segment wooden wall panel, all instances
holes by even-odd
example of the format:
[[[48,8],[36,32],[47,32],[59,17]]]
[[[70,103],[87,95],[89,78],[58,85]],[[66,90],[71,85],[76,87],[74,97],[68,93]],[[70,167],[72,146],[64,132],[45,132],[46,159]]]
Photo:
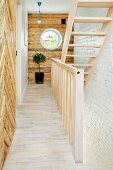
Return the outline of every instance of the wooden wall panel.
[[[15,87],[15,62],[16,58],[15,54],[16,48],[16,8],[17,6],[16,1],[12,0],[1,0],[0,3],[0,17],[2,18],[0,21],[0,170],[2,169],[4,161],[7,155],[10,146],[12,141],[13,136],[15,129],[15,120],[16,106]]]
[[[41,14],[41,22],[40,26],[37,22],[38,18],[38,14],[29,14],[28,17],[28,77],[30,81],[34,81],[35,77],[34,78],[34,74],[37,70],[37,64],[34,64],[32,60],[32,57],[35,52],[39,52],[43,53],[46,57],[47,58],[46,62],[41,64],[41,72],[42,70],[45,74],[45,78],[46,80],[50,80],[51,78],[51,58],[61,58],[61,53],[62,51],[63,41],[62,44],[58,49],[50,51],[43,48],[40,43],[40,36],[44,29],[50,28],[54,28],[59,30],[61,34],[63,39],[64,39],[65,32],[66,28],[66,25],[62,25],[61,23],[61,19],[66,19],[67,21],[68,15],[66,14]],[[73,50],[71,47],[69,50],[69,54],[73,54]],[[72,58],[71,58],[67,60],[69,61],[67,62],[72,62]],[[73,42],[73,38],[72,36],[71,42]]]

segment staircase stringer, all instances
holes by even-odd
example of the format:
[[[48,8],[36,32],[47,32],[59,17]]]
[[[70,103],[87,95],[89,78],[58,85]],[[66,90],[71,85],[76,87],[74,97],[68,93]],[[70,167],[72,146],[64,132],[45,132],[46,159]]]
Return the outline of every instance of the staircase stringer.
[[[66,30],[64,41],[62,53],[61,57],[61,61],[64,62],[66,61],[66,58],[68,50],[70,40],[73,26],[75,18],[75,16],[77,11],[78,1],[80,0],[72,0],[72,6],[69,13],[67,25]]]
[[[107,39],[113,28],[113,8],[110,8],[108,12],[108,13],[107,17],[111,17],[112,19],[112,21],[108,23],[104,23],[101,31],[106,33],[106,35],[103,41],[103,44],[96,56],[97,56],[94,60],[92,57],[91,61],[92,67],[88,70],[88,74],[86,78],[85,79],[85,85],[87,85],[91,77],[93,71],[95,67],[95,66],[97,63],[101,55],[101,54],[103,51],[105,47],[108,42],[107,43]]]

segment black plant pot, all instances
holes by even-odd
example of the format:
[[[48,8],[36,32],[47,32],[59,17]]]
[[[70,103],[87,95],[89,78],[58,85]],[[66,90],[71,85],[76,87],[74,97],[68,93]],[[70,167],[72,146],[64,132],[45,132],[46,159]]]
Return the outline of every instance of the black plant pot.
[[[36,72],[35,75],[35,80],[36,84],[43,84],[44,82],[44,73],[42,72]]]

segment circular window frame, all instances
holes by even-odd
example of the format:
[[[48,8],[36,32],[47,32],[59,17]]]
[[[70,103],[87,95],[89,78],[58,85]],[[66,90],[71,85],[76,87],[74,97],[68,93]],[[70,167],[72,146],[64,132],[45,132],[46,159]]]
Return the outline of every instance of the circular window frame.
[[[46,49],[51,51],[59,48],[62,43],[62,36],[60,32],[56,29],[52,28],[47,28],[49,29],[46,29],[41,33],[40,38],[40,42],[42,47]],[[55,47],[51,48],[45,47],[42,42],[43,40],[42,39],[42,35],[47,32],[49,31],[53,31],[52,32],[56,33],[57,36],[59,40],[59,42]]]

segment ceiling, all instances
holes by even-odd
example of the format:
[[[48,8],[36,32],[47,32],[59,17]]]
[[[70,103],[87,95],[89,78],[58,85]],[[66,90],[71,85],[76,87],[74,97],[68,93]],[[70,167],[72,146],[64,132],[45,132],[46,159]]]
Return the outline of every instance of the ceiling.
[[[44,13],[68,13],[71,5],[71,0],[39,0],[40,1],[42,2],[41,12]],[[29,14],[30,13],[37,13],[38,9],[37,2],[38,0],[24,0],[26,8]]]

